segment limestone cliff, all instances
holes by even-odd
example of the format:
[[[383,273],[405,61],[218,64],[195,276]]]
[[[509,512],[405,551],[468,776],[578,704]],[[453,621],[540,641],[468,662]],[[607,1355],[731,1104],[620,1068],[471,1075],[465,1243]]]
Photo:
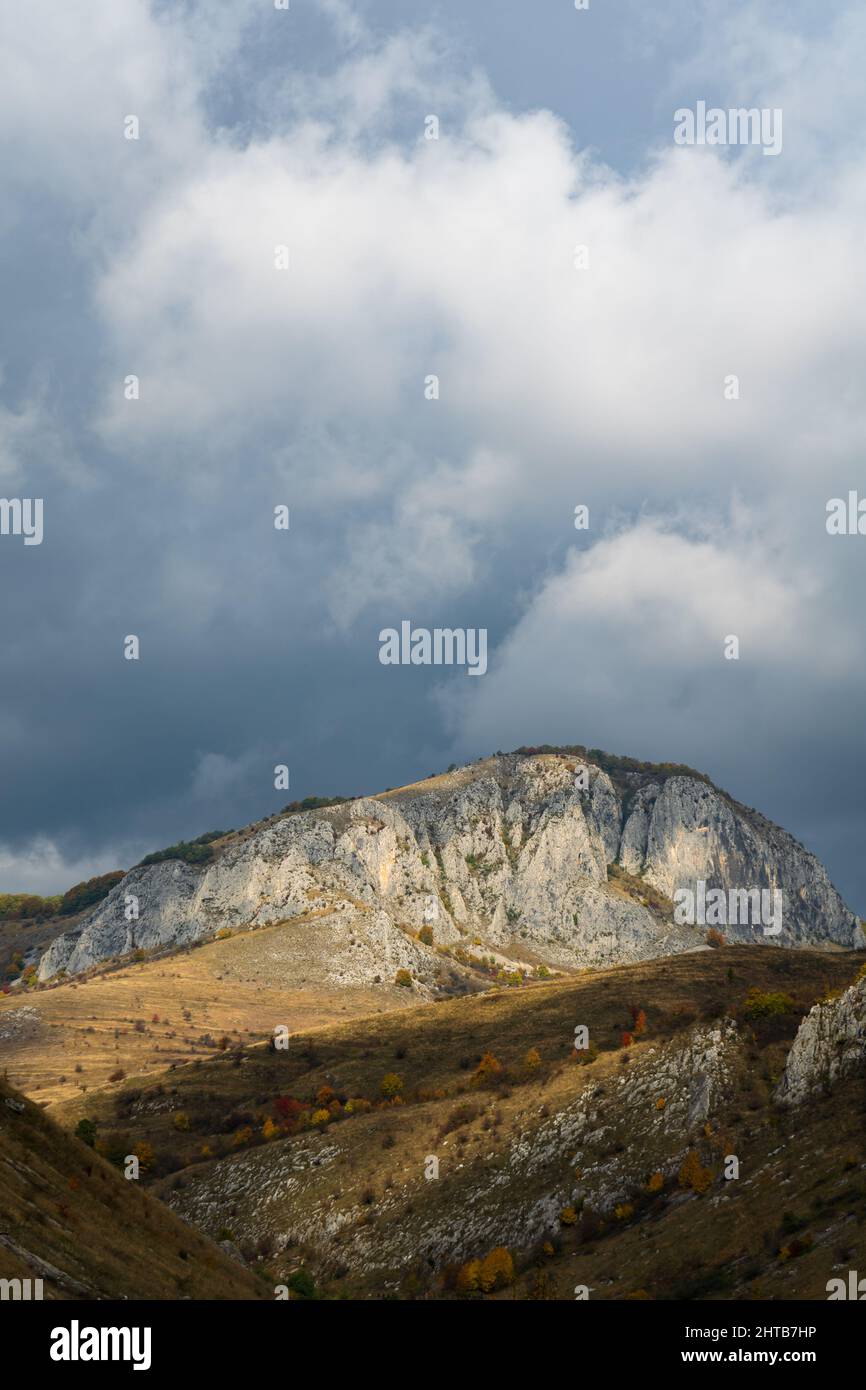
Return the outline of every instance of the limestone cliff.
[[[401,790],[314,811],[284,815],[218,842],[213,863],[193,867],[176,859],[133,869],[76,929],[56,939],[40,960],[39,979],[76,972],[137,949],[149,950],[211,937],[219,929],[302,919],[314,908],[362,936],[377,928],[361,976],[373,978],[375,970],[397,962],[423,976],[436,951],[412,938],[426,924],[436,945],[471,942],[514,959],[568,968],[628,962],[703,946],[707,927],[674,925],[670,900],[679,888],[693,888],[698,879],[721,889],[780,889],[784,899],[783,928],[773,945],[863,945],[862,929],[833,887],[820,863],[788,834],[735,802],[696,775],[643,776],[638,786],[612,776],[588,757],[510,754],[493,757]],[[723,928],[729,939],[765,941],[759,924]]]
[[[866,978],[862,978],[837,998],[815,1005],[801,1024],[787,1058],[784,1072],[775,1095],[780,1104],[791,1106],[801,1104],[810,1098],[830,1091],[835,1083],[857,1072],[866,1073]]]

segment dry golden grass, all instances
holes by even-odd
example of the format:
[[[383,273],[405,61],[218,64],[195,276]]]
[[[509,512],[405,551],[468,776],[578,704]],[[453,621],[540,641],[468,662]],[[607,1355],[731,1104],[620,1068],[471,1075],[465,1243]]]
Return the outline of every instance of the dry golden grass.
[[[287,933],[281,923],[164,957],[74,979],[52,988],[0,997],[0,1038],[13,1015],[23,1008],[35,1011],[35,1017],[16,1034],[1,1041],[3,1065],[8,1080],[24,1092],[52,1105],[105,1085],[114,1072],[142,1074],[215,1053],[218,1040],[227,1036],[230,1046],[266,1038],[277,1024],[285,1024],[293,1034],[337,1021],[404,1007],[413,1000],[410,993],[390,985],[351,988],[322,985],[316,976],[315,912],[304,918],[304,935]]]

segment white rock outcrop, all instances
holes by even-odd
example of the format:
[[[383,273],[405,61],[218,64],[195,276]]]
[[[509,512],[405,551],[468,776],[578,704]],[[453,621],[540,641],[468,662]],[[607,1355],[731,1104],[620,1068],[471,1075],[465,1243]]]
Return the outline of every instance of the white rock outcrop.
[[[312,910],[344,913],[348,930],[361,914],[374,913],[391,962],[395,937],[431,925],[436,944],[479,941],[492,949],[565,967],[622,963],[703,946],[705,926],[676,926],[662,899],[702,878],[711,888],[779,888],[784,896],[783,930],[774,945],[864,944],[860,924],[838,895],[819,862],[785,832],[696,777],[670,776],[633,788],[587,760],[558,755],[498,756],[400,791],[280,818],[244,837],[227,841],[210,864],[195,867],[176,860],[133,869],[75,929],[57,938],[41,958],[38,977],[45,982],[62,970],[71,974],[137,949],[150,950],[209,937],[219,929],[301,919]],[[612,880],[608,869],[616,861],[648,887]],[[762,940],[760,927],[726,928],[728,939]],[[129,898],[137,899],[138,916],[129,921]]]
[[[776,1099],[781,1105],[792,1106],[800,1104],[812,1097],[829,1091],[835,1083],[858,1072],[866,1073],[866,976],[845,991],[839,998],[815,1005],[801,1024],[787,1058],[784,1072],[776,1092]]]

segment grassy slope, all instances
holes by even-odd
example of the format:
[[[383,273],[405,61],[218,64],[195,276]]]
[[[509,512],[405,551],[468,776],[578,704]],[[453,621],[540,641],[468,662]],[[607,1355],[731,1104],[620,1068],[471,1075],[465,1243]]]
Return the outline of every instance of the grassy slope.
[[[645,1009],[649,1026],[626,1059],[637,1068],[652,1050],[675,1045],[695,1024],[737,1013],[749,988],[786,991],[796,1007],[777,1022],[742,1029],[732,1093],[712,1121],[715,1145],[742,1158],[742,1181],[725,1184],[718,1176],[705,1196],[682,1193],[669,1178],[659,1198],[634,1194],[635,1216],[603,1231],[550,1227],[552,1254],[536,1248],[519,1251],[519,1295],[572,1297],[575,1283],[591,1284],[594,1297],[624,1297],[631,1293],[820,1297],[838,1249],[861,1251],[866,1202],[860,1084],[785,1118],[771,1105],[771,1094],[800,1018],[816,999],[850,981],[864,957],[754,946],[703,952],[607,970],[559,982],[442,1003],[320,1029],[279,1055],[257,1048],[176,1069],[153,1084],[78,1097],[61,1108],[67,1124],[87,1112],[106,1134],[113,1130],[153,1144],[163,1167],[184,1169],[161,1179],[161,1190],[213,1235],[224,1226],[246,1244],[266,1250],[275,1279],[303,1262],[311,1265],[328,1290],[378,1297],[385,1291],[441,1295],[441,1271],[388,1256],[408,1232],[421,1232],[478,1201],[477,1177],[490,1170],[489,1192],[480,1197],[487,1249],[507,1227],[515,1209],[557,1188],[568,1153],[555,1154],[525,1182],[515,1183],[504,1158],[511,1145],[566,1108],[585,1087],[612,1092],[621,1072],[632,1006]],[[236,1151],[232,1134],[249,1123],[256,1135],[279,1093],[306,1099],[327,1082],[345,1094],[377,1098],[384,1074],[397,1071],[407,1104],[338,1121],[327,1129]],[[664,1163],[665,1150],[648,1125],[645,1134],[624,1129],[617,1104],[601,1100],[601,1157],[616,1166],[618,1153],[644,1144],[647,1173]],[[513,1073],[509,1084],[479,1092],[470,1072],[488,1049]],[[578,1066],[570,1057],[575,1022],[586,1023],[602,1054],[590,1066]],[[813,1239],[813,1249],[788,1260],[777,1255],[792,1234],[781,1227],[787,1209]],[[361,1238],[373,1251],[366,1270],[344,1253]],[[440,1182],[424,1182],[423,1163],[431,1152],[443,1160]],[[542,1055],[539,1071],[527,1074],[522,1062],[531,1047]],[[278,1256],[269,1254],[272,1237],[289,1235],[290,1245]],[[455,1110],[469,1104],[469,1120],[455,1124]],[[200,1162],[202,1147],[227,1156]],[[177,1131],[175,1113],[184,1113],[190,1128]],[[852,1213],[844,1230],[837,1229],[839,1211]],[[702,1142],[702,1136],[681,1134],[675,1143]]]
[[[148,1299],[250,1299],[271,1295],[262,1282],[181,1220],[134,1181],[128,1180],[85,1145],[64,1131],[37,1106],[19,1097],[8,1085],[0,1082],[0,1278],[44,1278],[44,1295],[48,1300],[78,1297]]]
[[[205,1039],[227,1036],[232,1044],[265,1038],[279,1022],[295,1033],[343,1018],[401,1008],[412,1002],[412,992],[389,984],[366,988],[325,986],[316,980],[316,920],[310,913],[300,933],[281,923],[118,969],[96,970],[53,987],[0,998],[0,1036],[4,1063],[10,1082],[51,1105],[104,1085],[118,1068],[129,1074],[163,1070],[170,1064],[215,1054],[216,1047]]]

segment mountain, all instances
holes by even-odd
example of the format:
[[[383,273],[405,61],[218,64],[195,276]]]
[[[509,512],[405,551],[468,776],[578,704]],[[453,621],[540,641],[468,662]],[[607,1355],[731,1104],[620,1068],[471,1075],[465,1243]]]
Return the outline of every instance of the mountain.
[[[715,787],[698,772],[575,749],[501,754],[400,789],[306,812],[285,814],[210,841],[204,863],[170,857],[132,869],[93,911],[52,942],[39,961],[38,978],[44,982],[140,951],[159,951],[211,938],[219,932],[279,922],[300,933],[314,910],[330,983],[368,985],[403,972],[421,998],[440,993],[443,953],[465,963],[480,947],[502,966],[526,973],[539,966],[569,969],[641,960],[702,947],[713,918],[692,926],[674,920],[674,896],[683,891],[733,895],[779,893],[780,929],[766,932],[767,918],[733,922],[729,911],[721,930],[729,942],[770,940],[774,945],[859,947],[866,939],[858,919],[843,902],[818,860],[786,832]]]
[[[44,1299],[193,1298],[249,1299],[269,1296],[259,1279],[144,1190],[141,1180],[126,1180],[116,1168],[80,1140],[65,1132],[39,1108],[0,1080],[0,1280],[42,1280]]]

